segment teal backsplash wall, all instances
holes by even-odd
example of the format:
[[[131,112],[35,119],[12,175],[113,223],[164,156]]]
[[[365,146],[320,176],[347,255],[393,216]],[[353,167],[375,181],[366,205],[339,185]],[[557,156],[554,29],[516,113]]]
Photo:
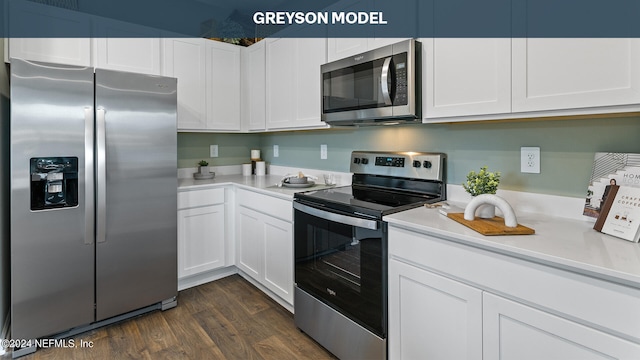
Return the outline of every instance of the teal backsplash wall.
[[[180,134],[178,139],[180,168],[195,166],[195,161],[209,152],[210,137],[220,144],[220,158],[214,159],[212,165],[224,165],[239,164],[248,160],[250,149],[258,147],[262,152],[262,158],[271,164],[294,167],[349,172],[349,157],[352,150],[417,151],[433,151],[446,153],[448,157],[448,183],[462,184],[470,170],[486,165],[493,171],[501,171],[503,176],[500,188],[519,191],[577,197],[584,197],[595,152],[640,152],[640,117],[613,117],[611,118],[559,120],[416,125],[267,133],[261,134]],[[539,146],[541,150],[541,174],[520,174],[520,150],[521,146]],[[320,144],[328,144],[328,159],[320,160]],[[273,158],[273,145],[279,145],[279,158]]]
[[[177,143],[178,147],[178,167],[183,168],[196,167],[199,160],[207,160],[211,166],[216,166],[235,165],[244,163],[250,160],[250,149],[259,149],[260,141],[260,134],[238,134],[216,133],[178,133]],[[218,145],[218,157],[214,158],[210,158],[210,145]]]

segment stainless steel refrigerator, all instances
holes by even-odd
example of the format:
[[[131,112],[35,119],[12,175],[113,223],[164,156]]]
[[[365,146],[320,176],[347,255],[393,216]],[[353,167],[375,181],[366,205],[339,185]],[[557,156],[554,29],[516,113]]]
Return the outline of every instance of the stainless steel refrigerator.
[[[74,66],[58,65],[11,59],[11,90],[10,150],[11,194],[11,327],[13,339],[35,339],[118,318],[122,314],[154,308],[175,307],[177,291],[177,182],[176,79]]]

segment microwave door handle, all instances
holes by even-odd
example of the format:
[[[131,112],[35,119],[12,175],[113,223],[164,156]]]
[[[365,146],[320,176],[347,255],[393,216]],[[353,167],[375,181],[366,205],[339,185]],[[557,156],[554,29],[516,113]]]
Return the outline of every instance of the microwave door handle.
[[[390,74],[390,68],[392,57],[388,57],[383,62],[381,78],[380,79],[383,98],[385,105],[392,105],[392,101],[390,95],[389,87],[388,82]]]

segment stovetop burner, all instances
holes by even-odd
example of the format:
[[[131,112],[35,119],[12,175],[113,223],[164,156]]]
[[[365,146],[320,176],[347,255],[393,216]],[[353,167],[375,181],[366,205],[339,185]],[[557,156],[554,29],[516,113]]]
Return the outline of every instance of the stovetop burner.
[[[311,205],[342,212],[380,218],[385,215],[446,199],[446,185],[444,178],[445,155],[438,153],[423,153],[409,152],[405,153],[387,152],[352,152],[351,170],[354,174],[352,180],[352,185],[294,194],[294,198],[298,201]]]

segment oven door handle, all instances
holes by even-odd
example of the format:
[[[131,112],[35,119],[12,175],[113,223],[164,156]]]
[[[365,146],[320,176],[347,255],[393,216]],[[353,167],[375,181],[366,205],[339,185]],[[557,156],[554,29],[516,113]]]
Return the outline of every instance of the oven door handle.
[[[323,219],[340,223],[357,227],[369,229],[374,230],[378,230],[378,222],[374,220],[370,220],[354,217],[338,214],[314,208],[294,201],[293,205],[294,209],[298,210],[310,215],[318,217]]]

